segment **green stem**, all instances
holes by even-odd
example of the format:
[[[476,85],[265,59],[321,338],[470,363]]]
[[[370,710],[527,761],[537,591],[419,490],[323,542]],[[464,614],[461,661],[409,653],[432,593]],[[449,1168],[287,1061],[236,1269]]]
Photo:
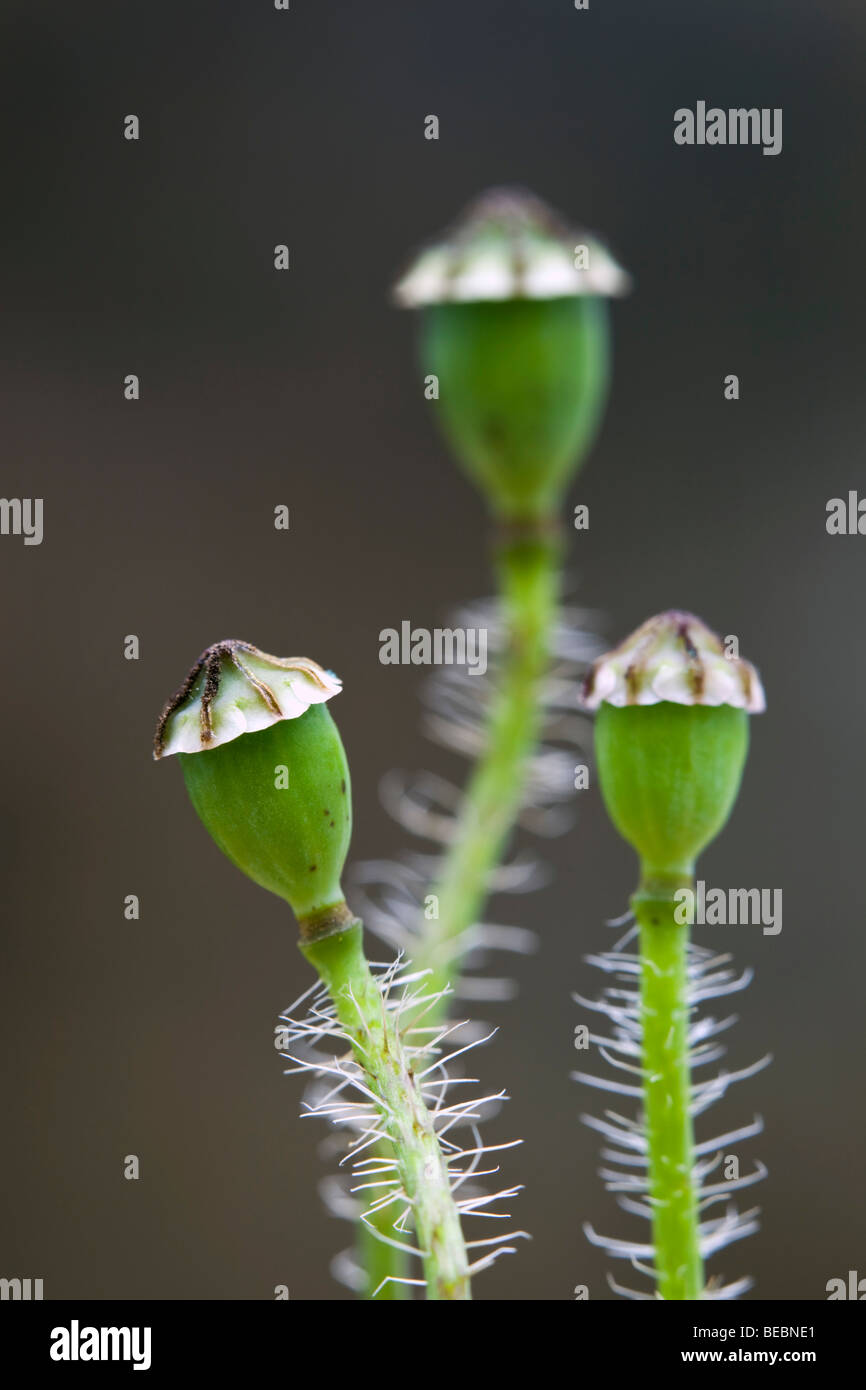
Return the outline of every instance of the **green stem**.
[[[690,928],[675,921],[675,888],[693,886],[693,877],[679,874],[654,874],[645,872],[632,904],[639,926],[641,963],[641,1018],[643,1038],[642,1067],[653,1241],[659,1294],[666,1300],[697,1300],[705,1287],[700,1251],[698,1204],[694,1174],[694,1150],[688,1046],[687,955]]]
[[[397,1173],[411,1207],[418,1246],[421,1250],[428,1300],[467,1300],[471,1298],[468,1261],[457,1208],[452,1194],[447,1162],[394,1022],[384,1009],[380,989],[371,973],[363,950],[361,922],[356,922],[345,930],[302,944],[301,949],[326,984],[336,1012],[381,1115],[381,1124],[396,1160]],[[396,1270],[382,1261],[382,1276]],[[401,1239],[392,1228],[387,1228],[390,1240]]]
[[[454,828],[454,836],[441,864],[438,881],[431,890],[437,900],[438,916],[425,922],[425,930],[413,953],[413,967],[431,972],[425,992],[433,994],[457,983],[468,930],[478,921],[487,897],[491,875],[500,862],[519,811],[525,784],[526,766],[537,741],[541,718],[541,685],[547,669],[551,630],[557,613],[562,544],[556,525],[541,525],[535,535],[516,535],[499,546],[496,563],[507,641],[504,669],[488,717],[486,748],[471,774]],[[400,1275],[403,1252],[379,1244],[374,1272],[368,1262],[372,1254],[370,1232],[362,1229],[359,1234],[359,1258],[367,1273],[368,1296],[375,1288],[374,1275]],[[425,1007],[425,1024],[435,1026],[447,1014],[448,1000]],[[385,1286],[404,1296],[405,1287],[393,1282]]]
[[[497,565],[507,639],[507,650],[499,688],[494,694],[488,721],[486,747],[469,780],[437,882],[431,890],[437,900],[438,916],[429,922],[412,959],[417,969],[431,969],[430,991],[457,983],[468,930],[477,922],[484,908],[492,873],[500,863],[522,802],[527,764],[537,740],[542,717],[541,686],[547,667],[551,629],[557,612],[561,546],[558,534],[552,528],[535,536],[508,540],[498,551]],[[444,1003],[428,1018],[433,1023],[447,1011]]]

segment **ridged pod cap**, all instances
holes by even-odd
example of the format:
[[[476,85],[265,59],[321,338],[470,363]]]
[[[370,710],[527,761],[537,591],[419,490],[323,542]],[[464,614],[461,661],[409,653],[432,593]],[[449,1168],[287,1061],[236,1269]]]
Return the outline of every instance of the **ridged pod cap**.
[[[517,188],[494,188],[474,200],[443,236],[423,248],[394,286],[393,299],[402,308],[421,308],[432,304],[486,302],[516,299],[547,299],[587,295],[609,297],[625,295],[632,282],[600,240],[591,233],[571,228],[560,216],[530,192]]]
[[[587,709],[597,709],[603,701],[615,706],[650,705],[665,701],[686,705],[729,705],[755,714],[765,711],[764,691],[758,673],[748,661],[727,654],[723,640],[695,615],[679,610],[670,610],[647,620],[615,649],[596,660],[584,684],[583,701]]]
[[[228,639],[210,646],[201,654],[184,681],[165,706],[159,721],[154,742],[154,758],[215,748],[242,735],[263,729],[280,720],[296,718],[312,705],[325,702],[342,689],[340,679],[307,658],[276,658],[243,641]]]

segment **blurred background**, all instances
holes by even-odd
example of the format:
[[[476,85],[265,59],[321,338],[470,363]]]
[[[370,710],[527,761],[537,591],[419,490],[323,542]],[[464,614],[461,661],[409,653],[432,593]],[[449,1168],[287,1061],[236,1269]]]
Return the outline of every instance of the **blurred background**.
[[[389,855],[407,844],[379,806],[377,782],[390,767],[462,771],[420,736],[420,669],[379,665],[380,628],[443,625],[455,604],[491,592],[485,513],[438,438],[414,358],[414,320],[387,305],[387,287],[409,252],[489,184],[521,182],[606,239],[635,278],[634,295],[614,306],[615,376],[606,424],[570,499],[590,506],[590,529],[569,541],[574,593],[612,643],[653,611],[683,605],[739,640],[766,680],[770,712],[752,722],[753,749],[735,817],[700,865],[707,883],[783,889],[782,935],[731,928],[736,961],[757,971],[730,1039],[734,1066],[772,1051],[775,1062],[706,1117],[703,1136],[764,1116],[767,1131],[742,1151],[768,1163],[761,1234],[713,1259],[711,1272],[755,1275],[754,1298],[821,1300],[828,1279],[866,1270],[863,1198],[863,722],[866,538],[827,536],[825,504],[863,481],[863,82],[866,14],[850,0],[725,4],[596,0],[582,13],[567,0],[349,4],[293,0],[289,13],[210,0],[69,6],[6,0],[2,51],[4,210],[1,226],[3,496],[45,498],[44,544],[0,537],[5,641],[2,990],[3,1112],[0,1276],[43,1277],[46,1298],[270,1299],[279,1282],[296,1298],[346,1298],[327,1267],[350,1233],[318,1203],[320,1125],[299,1120],[301,1085],[284,1077],[271,1041],[278,1014],[310,981],[287,909],[224,862],[193,816],[176,766],[152,764],[149,744],[159,709],[203,646],[228,635],[334,666],[346,683],[335,710],[353,764],[356,858]],[[504,1179],[526,1185],[512,1212],[534,1238],[476,1282],[478,1299],[570,1299],[578,1282],[606,1299],[608,1259],[585,1242],[580,1223],[632,1239],[642,1229],[601,1189],[597,1139],[578,1119],[603,1101],[573,1083],[574,990],[599,988],[582,956],[613,941],[604,920],[624,912],[635,869],[591,789],[573,832],[540,848],[556,877],[542,893],[492,904],[491,917],[537,928],[540,951],[516,965],[518,1000],[481,1012],[500,1032],[475,1061],[485,1085],[513,1097],[486,1134],[526,1141],[504,1157]],[[673,111],[696,103],[783,108],[783,153],[674,145]],[[289,244],[291,271],[273,270],[275,244]],[[126,374],[141,376],[141,401],[123,400]],[[140,117],[139,142],[123,140],[123,116]],[[123,1179],[124,1155],[140,1156],[140,1181]],[[124,920],[124,896],[140,895],[141,920]],[[740,401],[723,399],[726,374],[740,376]],[[272,527],[279,503],[292,509],[288,533]],[[125,635],[140,637],[140,660],[123,659]],[[440,140],[424,140],[425,115],[440,117]]]

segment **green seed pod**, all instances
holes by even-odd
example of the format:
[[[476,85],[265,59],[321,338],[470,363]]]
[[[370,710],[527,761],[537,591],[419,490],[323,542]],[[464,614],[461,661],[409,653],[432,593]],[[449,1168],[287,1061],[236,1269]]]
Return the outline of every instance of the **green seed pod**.
[[[595,727],[596,756],[602,794],[613,824],[638,853],[642,864],[642,885],[646,891],[667,891],[673,881],[691,879],[696,858],[725,825],[737,797],[748,748],[748,715],[766,707],[760,679],[750,663],[727,654],[721,639],[690,613],[670,611],[649,620],[612,652],[596,661],[584,686],[584,705],[598,711]]]
[[[424,308],[420,352],[424,373],[437,378],[439,415],[454,452],[497,516],[510,522],[534,522],[552,516],[594,437],[607,394],[609,375],[609,332],[606,297],[626,293],[629,279],[595,237],[569,229],[542,202],[522,191],[504,189],[486,193],[466,211],[445,240],[424,250],[397,284],[393,296],[400,306]]]
[[[336,677],[305,658],[283,659],[272,657],[241,641],[223,641],[205,650],[164,710],[158,725],[154,747],[155,758],[178,754],[188,792],[198,815],[222,852],[255,882],[287,900],[299,921],[302,939],[309,941],[344,928],[354,920],[342,897],[341,877],[350,841],[352,821],[349,770],[340,735],[324,703],[342,688]]]

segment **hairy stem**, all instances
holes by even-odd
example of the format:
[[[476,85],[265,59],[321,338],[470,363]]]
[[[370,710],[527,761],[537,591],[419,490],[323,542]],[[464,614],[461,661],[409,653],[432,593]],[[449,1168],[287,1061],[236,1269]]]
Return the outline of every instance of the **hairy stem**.
[[[429,1112],[407,1060],[396,1024],[384,1008],[382,996],[364,955],[360,921],[347,929],[302,945],[302,951],[324,981],[381,1117],[381,1126],[396,1160],[398,1175],[411,1206],[417,1242],[421,1252],[428,1300],[468,1300],[471,1296],[467,1255],[446,1161]],[[383,1259],[376,1263],[382,1277],[395,1274],[394,1267]],[[401,1238],[388,1226],[390,1240]]]
[[[486,747],[468,782],[454,829],[454,836],[443,858],[437,883],[430,889],[437,902],[438,916],[430,921],[414,955],[414,965],[431,970],[430,989],[436,991],[458,980],[467,931],[477,922],[484,908],[492,873],[500,863],[520,809],[528,761],[537,741],[542,715],[541,686],[546,671],[551,630],[557,611],[561,545],[558,535],[551,530],[533,537],[510,539],[498,549],[497,566],[507,637],[507,649],[499,689],[494,694],[488,718]]]
[[[691,877],[646,875],[631,902],[639,925],[641,965],[642,1068],[652,1226],[658,1292],[665,1300],[697,1300],[705,1286],[700,1252],[698,1205],[694,1172],[694,1149],[688,1040],[687,959],[689,927],[675,921],[674,888],[691,886]]]
[[[524,790],[526,766],[536,744],[541,720],[541,687],[547,667],[551,629],[556,617],[560,579],[561,539],[552,523],[536,535],[510,538],[500,546],[495,560],[508,644],[501,681],[490,708],[485,751],[471,774],[455,825],[453,841],[443,857],[438,880],[431,890],[437,902],[438,916],[426,922],[413,954],[414,967],[431,971],[426,993],[435,994],[458,981],[468,930],[478,921],[487,897],[491,875],[500,862],[518,814]],[[359,1258],[367,1276],[368,1298],[381,1281],[383,1270],[398,1277],[406,1257],[396,1249],[380,1245],[373,1251],[374,1238],[363,1227],[359,1233]],[[447,999],[427,1010],[425,1022],[436,1024],[446,1013]],[[394,1279],[384,1288],[394,1290],[392,1297],[404,1297],[407,1289]],[[387,1210],[374,1219],[384,1232]]]

